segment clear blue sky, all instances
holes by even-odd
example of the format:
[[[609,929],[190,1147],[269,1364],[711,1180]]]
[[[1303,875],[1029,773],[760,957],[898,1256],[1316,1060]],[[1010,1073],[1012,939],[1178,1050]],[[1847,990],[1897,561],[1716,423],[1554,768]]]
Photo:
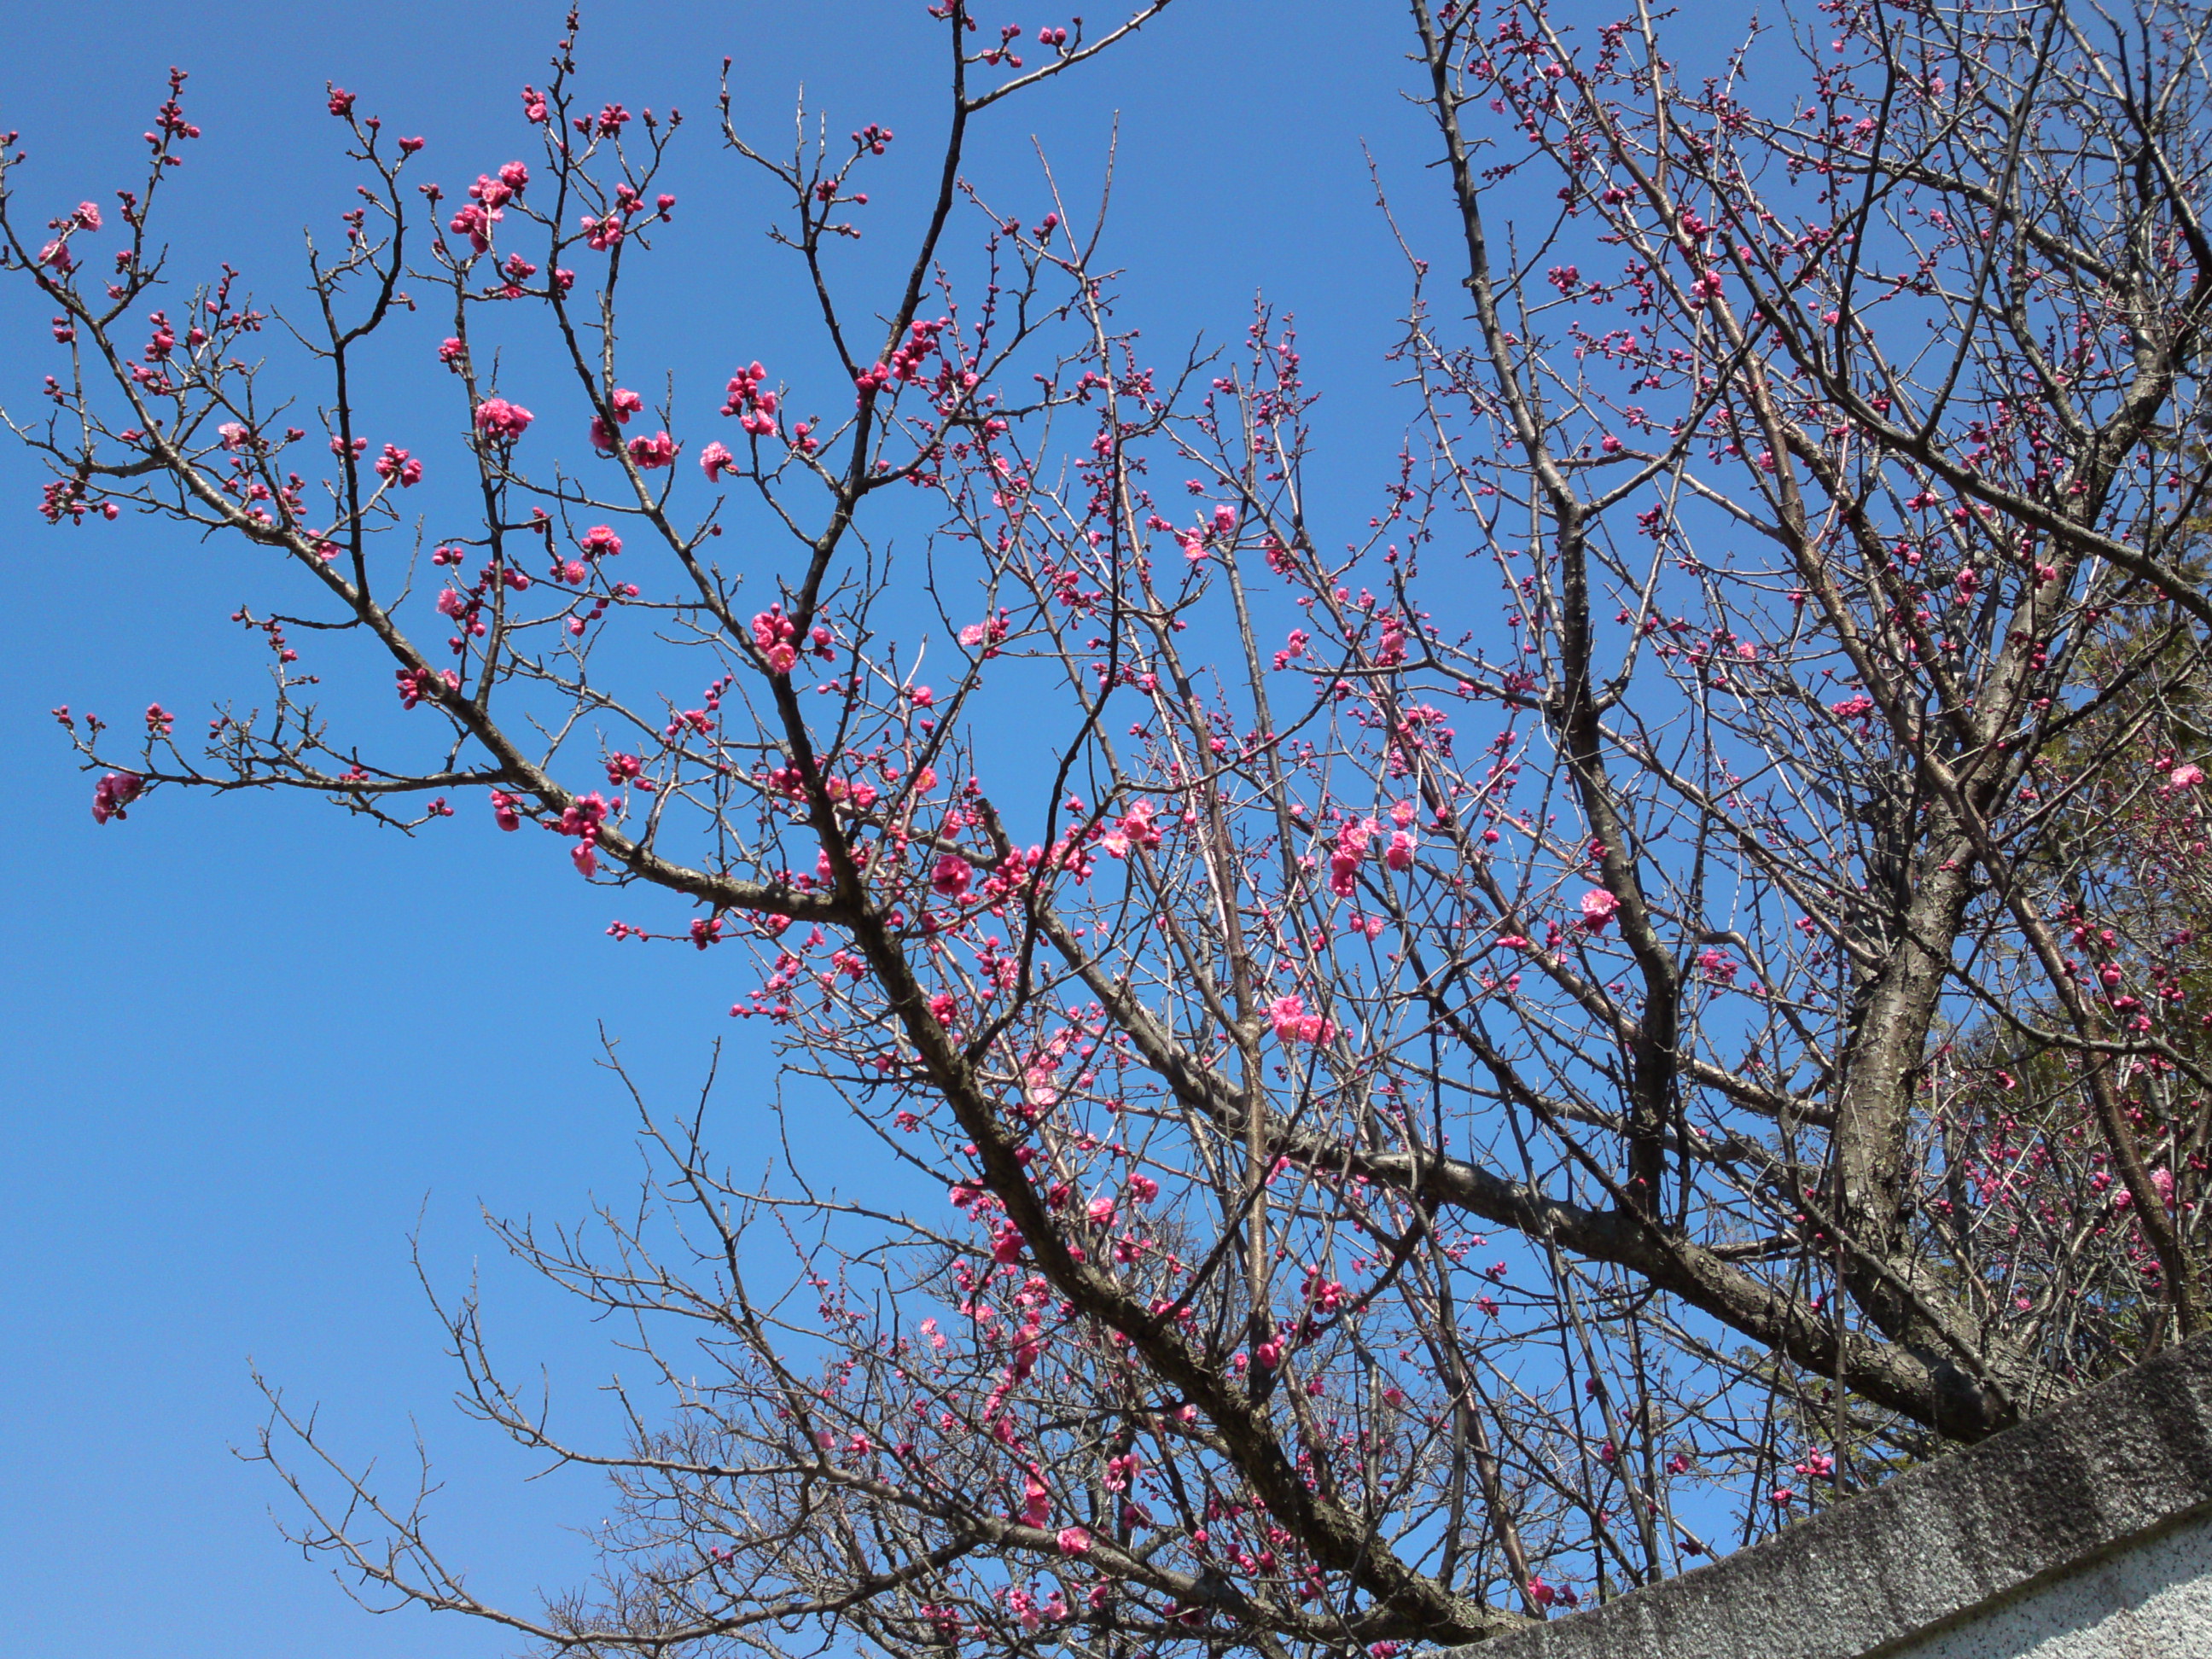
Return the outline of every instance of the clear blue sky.
[[[14,784],[15,876],[4,909],[9,1087],[0,1136],[0,1655],[179,1659],[422,1659],[503,1651],[494,1634],[453,1620],[366,1618],[276,1534],[274,1482],[230,1456],[259,1420],[247,1359],[323,1410],[341,1446],[387,1455],[399,1485],[416,1418],[447,1483],[441,1534],[486,1591],[522,1601],[580,1565],[569,1528],[597,1518],[589,1484],[519,1484],[526,1469],[449,1407],[453,1378],[407,1262],[418,1213],[432,1276],[458,1289],[482,1253],[493,1330],[512,1356],[550,1360],[570,1423],[589,1423],[612,1358],[602,1337],[488,1254],[476,1206],[565,1218],[628,1185],[635,1167],[623,1099],[591,1064],[602,1019],[647,1080],[688,1087],[718,1036],[758,1059],[725,1017],[738,964],[724,956],[614,945],[601,933],[617,908],[566,868],[495,836],[481,810],[413,844],[304,799],[163,798],[106,830],[46,710],[61,702],[122,718],[158,698],[190,726],[216,696],[253,697],[263,659],[224,618],[273,591],[246,549],[202,545],[151,522],[53,531],[34,516],[40,474],[11,446],[0,448],[0,524],[9,577],[1,716]],[[1125,309],[1170,360],[1197,332],[1234,342],[1256,288],[1298,316],[1328,451],[1315,473],[1320,513],[1363,526],[1402,429],[1382,360],[1407,286],[1369,187],[1361,141],[1370,143],[1410,223],[1441,261],[1453,252],[1418,113],[1402,103],[1404,20],[1395,4],[1181,0],[1133,46],[1079,80],[987,118],[977,173],[1011,195],[1034,191],[1033,131],[1066,175],[1092,190],[1110,112],[1124,118],[1112,257],[1129,270]],[[0,117],[33,153],[18,183],[31,222],[137,180],[142,131],[172,62],[191,70],[188,108],[204,130],[171,209],[178,269],[196,274],[228,258],[265,300],[294,295],[301,226],[328,234],[350,197],[321,88],[336,79],[400,133],[422,133],[449,188],[524,149],[516,89],[543,75],[561,6],[417,0],[242,9],[88,3],[9,9]],[[754,132],[783,134],[798,82],[839,132],[875,119],[901,131],[900,155],[874,184],[889,226],[935,134],[934,64],[910,76],[923,0],[710,3],[593,6],[582,41],[589,94],[698,115],[678,166],[683,275],[636,327],[635,351],[680,365],[763,356],[801,328],[784,269],[759,240],[768,206],[711,132],[714,70],[734,54]],[[14,282],[0,287],[0,402],[27,413],[48,363],[43,313]],[[740,1162],[760,1123],[758,1096],[726,1091],[718,1141]],[[392,408],[445,390],[425,351],[378,390]],[[890,231],[853,258],[857,287]],[[1066,21],[1021,5],[1002,21]]]

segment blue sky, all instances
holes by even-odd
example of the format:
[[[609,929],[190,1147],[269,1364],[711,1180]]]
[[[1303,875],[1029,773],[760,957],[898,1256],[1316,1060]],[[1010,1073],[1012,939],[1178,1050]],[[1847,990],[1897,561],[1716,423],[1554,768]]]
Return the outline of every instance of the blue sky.
[[[105,830],[46,710],[62,702],[118,719],[159,699],[188,727],[216,696],[252,697],[263,659],[225,617],[270,590],[248,557],[145,521],[54,531],[33,514],[40,473],[14,447],[0,449],[0,514],[9,580],[0,718],[15,781],[16,878],[0,919],[15,989],[3,1004],[13,1081],[0,1129],[0,1561],[9,1654],[429,1659],[503,1651],[495,1634],[453,1620],[366,1618],[276,1535],[275,1482],[233,1457],[260,1419],[247,1362],[322,1408],[339,1445],[403,1466],[417,1422],[446,1481],[442,1533],[485,1591],[519,1601],[568,1578],[583,1559],[570,1528],[596,1519],[589,1483],[545,1482],[450,1408],[451,1373],[407,1259],[418,1218],[429,1273],[450,1291],[482,1264],[494,1334],[518,1358],[547,1361],[569,1423],[589,1425],[613,1358],[597,1333],[490,1255],[477,1207],[566,1219],[635,1171],[623,1099],[592,1063],[601,1020],[650,1086],[689,1090],[722,1036],[740,1072],[762,1054],[723,1015],[737,984],[732,958],[611,945],[602,933],[617,907],[552,857],[525,858],[476,811],[412,844],[304,799],[161,798]],[[1453,250],[1419,113],[1401,101],[1403,20],[1395,6],[1183,0],[1086,76],[987,117],[975,173],[993,194],[1037,216],[1034,135],[1081,196],[1092,193],[1112,114],[1122,133],[1110,255],[1127,270],[1123,311],[1170,360],[1196,334],[1234,343],[1257,289],[1297,318],[1321,409],[1316,507],[1352,535],[1388,480],[1401,421],[1384,361],[1407,276],[1374,204],[1361,145],[1370,145],[1411,229],[1441,261]],[[295,294],[301,227],[327,235],[351,198],[322,85],[335,79],[399,131],[428,137],[428,173],[453,188],[524,149],[516,90],[543,74],[560,6],[394,1],[228,11],[156,3],[15,8],[0,74],[0,120],[31,152],[19,210],[30,222],[137,180],[139,139],[172,62],[192,70],[187,111],[204,129],[170,207],[178,270],[231,261],[265,301]],[[714,71],[732,53],[750,131],[783,135],[799,82],[836,132],[878,120],[902,140],[874,182],[880,224],[848,262],[856,304],[878,291],[935,135],[934,53],[915,71],[922,0],[697,4],[592,7],[581,46],[588,95],[696,113],[672,185],[684,202],[651,309],[632,317],[632,358],[684,365],[801,351],[789,269],[760,239],[770,206],[711,131]],[[49,364],[42,308],[0,283],[0,403],[26,411]],[[390,368],[373,394],[395,411],[447,389],[426,349]],[[761,1097],[725,1091],[718,1141],[738,1155],[763,1127]],[[1064,15],[1004,8],[1030,30]]]

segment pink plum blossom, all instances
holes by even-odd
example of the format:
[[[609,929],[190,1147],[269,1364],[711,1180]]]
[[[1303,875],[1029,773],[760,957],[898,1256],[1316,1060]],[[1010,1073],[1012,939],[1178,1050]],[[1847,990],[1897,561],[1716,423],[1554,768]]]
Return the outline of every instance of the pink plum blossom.
[[[678,447],[667,432],[663,429],[650,437],[641,436],[630,440],[628,447],[631,460],[642,470],[652,470],[672,465]]]
[[[100,778],[95,787],[92,814],[96,823],[103,824],[112,817],[119,819],[126,817],[125,808],[140,795],[144,787],[144,780],[137,775],[126,772],[110,772]]]
[[[479,432],[494,442],[513,442],[520,437],[534,418],[531,411],[506,399],[495,397],[484,400],[476,410],[475,423]]]
[[[1025,1476],[1024,1486],[1024,1503],[1021,1518],[1026,1525],[1041,1528],[1045,1526],[1049,1519],[1052,1509],[1049,1489],[1033,1467]]]

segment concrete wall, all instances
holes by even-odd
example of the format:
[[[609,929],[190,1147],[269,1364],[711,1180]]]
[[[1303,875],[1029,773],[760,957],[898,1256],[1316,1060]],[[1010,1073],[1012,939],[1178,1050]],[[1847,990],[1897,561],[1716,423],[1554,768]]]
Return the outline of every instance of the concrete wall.
[[[2201,1516],[2167,1532],[2124,1547],[2118,1553],[2082,1565],[1881,1651],[1889,1659],[2201,1659],[2212,1655],[2212,1516]]]
[[[2170,1351],[2047,1414],[1803,1521],[1761,1545],[1589,1611],[1446,1654],[1452,1659],[2212,1659],[2212,1337]]]

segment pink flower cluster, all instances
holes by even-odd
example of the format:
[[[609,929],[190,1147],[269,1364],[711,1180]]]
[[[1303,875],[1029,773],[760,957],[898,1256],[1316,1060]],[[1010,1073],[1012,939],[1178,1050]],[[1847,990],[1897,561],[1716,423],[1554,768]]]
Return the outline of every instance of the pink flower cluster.
[[[672,465],[678,447],[665,428],[649,437],[641,436],[629,440],[626,447],[632,461],[641,469],[652,470]],[[610,427],[604,416],[593,416],[588,434],[594,448],[603,454],[614,454],[622,441],[616,428]],[[617,426],[624,424],[644,407],[642,397],[633,390],[617,388],[609,399]]]
[[[2170,1208],[2172,1203],[2173,1177],[2170,1170],[2160,1166],[2150,1172],[2150,1182],[2164,1206]],[[2133,1194],[2124,1188],[2112,1194],[2112,1205],[2114,1211],[2126,1211],[2133,1206]],[[2100,1177],[2109,1184],[2110,1177]]]
[[[479,404],[475,416],[476,428],[486,438],[495,442],[513,442],[520,439],[534,418],[531,411],[504,398],[494,397]]]
[[[772,673],[779,675],[787,674],[797,663],[796,624],[781,612],[780,606],[758,614],[752,619],[751,629],[756,644]]]
[[[753,437],[772,437],[778,431],[775,416],[779,404],[778,393],[764,386],[765,372],[763,365],[757,361],[738,370],[728,382],[725,404],[720,412],[726,416],[737,416],[743,430]]]
[[[482,253],[489,247],[493,225],[503,218],[503,205],[520,195],[528,180],[527,168],[519,160],[501,166],[496,177],[481,174],[465,192],[470,201],[457,210],[449,225],[454,234],[468,236],[473,253]]]
[[[629,389],[617,388],[610,397],[609,404],[613,412],[617,426],[627,424],[633,415],[643,410],[643,400],[641,395]],[[609,426],[604,416],[594,415],[588,434],[594,449],[604,454],[614,454],[622,441],[616,428]]]
[[[926,361],[940,349],[939,337],[949,325],[949,317],[932,319],[918,319],[911,325],[908,332],[884,364],[877,367],[889,371],[890,378],[903,385],[921,380]]]
[[[595,791],[577,799],[565,809],[559,825],[562,835],[574,837],[577,844],[571,849],[571,859],[578,871],[587,878],[595,875],[598,866],[597,842],[611,808],[605,798]]]
[[[127,817],[125,808],[140,795],[144,787],[144,780],[137,775],[124,772],[105,774],[96,783],[92,813],[96,823],[104,823],[112,817],[120,819]]]
[[[604,216],[580,216],[579,228],[587,244],[594,252],[608,252],[617,246],[627,233],[629,216],[644,210],[643,204],[634,187],[625,183],[616,185],[616,203]],[[674,197],[663,197],[658,205],[659,216],[665,220],[674,203]]]
[[[1351,897],[1356,890],[1357,873],[1371,839],[1379,833],[1379,823],[1372,817],[1346,820],[1340,830],[1330,858],[1328,886],[1332,893],[1340,897]]]
[[[1386,866],[1394,872],[1405,872],[1412,866],[1418,843],[1410,827],[1417,811],[1410,800],[1400,800],[1390,808],[1390,817],[1395,827],[1383,856]]]
[[[409,452],[387,443],[373,467],[377,476],[389,483],[396,480],[402,487],[411,487],[422,479],[423,470],[421,459],[410,458]]]
[[[1155,849],[1161,844],[1162,834],[1154,823],[1156,810],[1148,800],[1140,799],[1133,804],[1115,829],[1100,837],[1100,844],[1114,859],[1125,859],[1132,847]]]
[[[1217,505],[1210,520],[1192,530],[1174,532],[1174,537],[1189,562],[1199,563],[1206,557],[1209,544],[1218,541],[1224,544],[1233,541],[1237,524],[1235,510],[1225,505]]]
[[[635,754],[616,752],[608,757],[605,766],[610,784],[618,788],[627,785],[635,785],[641,793],[653,793],[656,786],[649,780],[643,778],[644,763],[641,757]]]
[[[70,517],[73,524],[82,524],[88,511],[94,510],[95,505],[86,497],[83,482],[73,477],[52,480],[42,486],[40,514],[50,524],[57,524],[63,516]],[[113,501],[97,504],[97,510],[102,517],[111,521],[119,517],[119,507]]]
[[[60,275],[65,275],[74,269],[75,261],[69,246],[70,237],[77,230],[99,231],[103,221],[97,204],[88,201],[80,204],[72,213],[51,222],[48,228],[58,234],[40,249],[37,261]]]
[[[1023,1507],[1019,1517],[1024,1524],[1037,1528],[1043,1528],[1049,1520],[1052,1508],[1049,1490],[1033,1465],[1024,1479]]]
[[[445,691],[457,691],[459,685],[459,675],[452,670],[439,672],[426,667],[396,671],[397,688],[404,709],[410,710],[424,701],[436,701],[441,684]],[[446,615],[457,614],[441,601],[438,608]],[[444,593],[453,593],[456,600],[461,597],[448,588]]]
[[[1063,1592],[1056,1588],[1041,1604],[1026,1587],[1014,1586],[1006,1590],[1007,1605],[1024,1631],[1035,1632],[1048,1622],[1054,1623],[1064,1621],[1069,1613]]]
[[[981,647],[986,660],[998,654],[998,648],[1006,638],[1010,630],[1008,612],[1003,607],[984,622],[968,624],[960,630],[957,638],[963,647],[971,648]]]
[[[1268,1006],[1268,1016],[1274,1032],[1285,1042],[1319,1043],[1332,1039],[1337,1031],[1334,1023],[1306,1010],[1301,994],[1291,994],[1274,1000]]]

